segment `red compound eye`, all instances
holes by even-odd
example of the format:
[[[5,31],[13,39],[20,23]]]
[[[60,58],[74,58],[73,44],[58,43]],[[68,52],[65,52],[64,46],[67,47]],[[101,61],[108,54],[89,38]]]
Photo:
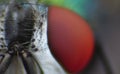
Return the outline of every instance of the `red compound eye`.
[[[86,21],[76,14],[66,9],[58,7],[52,6],[50,8],[49,6],[48,26],[48,35],[49,45],[51,50],[53,54],[56,58],[63,66],[64,68],[70,72],[75,73],[83,70],[89,62],[93,53],[94,41],[94,39],[93,34],[91,29]]]

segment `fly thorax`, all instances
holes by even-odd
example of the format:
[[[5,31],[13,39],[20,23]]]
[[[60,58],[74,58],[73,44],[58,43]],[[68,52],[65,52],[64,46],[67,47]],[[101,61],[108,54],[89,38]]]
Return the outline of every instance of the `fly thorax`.
[[[24,5],[19,4],[21,3],[10,3],[12,4],[8,5],[8,7],[6,11],[5,24],[4,22],[5,32],[5,36],[6,44],[9,50],[15,51],[16,52],[21,51],[27,49],[28,49],[28,47],[32,39],[31,39],[34,32],[35,31],[34,26],[35,20],[34,11],[30,5],[26,7],[24,7]]]

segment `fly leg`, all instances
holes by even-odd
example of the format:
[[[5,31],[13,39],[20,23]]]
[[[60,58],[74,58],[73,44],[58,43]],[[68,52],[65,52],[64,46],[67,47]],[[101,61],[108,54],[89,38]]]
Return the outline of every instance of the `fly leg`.
[[[2,53],[1,55],[0,53],[0,57],[2,57],[0,61],[0,74],[4,74],[5,72],[8,68],[12,60],[12,55],[11,55],[8,53]]]
[[[32,57],[32,56],[29,52],[25,52],[25,50],[21,55],[24,66],[26,70],[27,74],[41,74],[40,70],[37,64]]]

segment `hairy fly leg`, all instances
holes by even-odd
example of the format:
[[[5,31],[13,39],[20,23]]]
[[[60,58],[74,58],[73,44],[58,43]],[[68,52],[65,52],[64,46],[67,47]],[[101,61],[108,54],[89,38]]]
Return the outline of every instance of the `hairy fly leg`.
[[[2,58],[0,62],[0,74],[4,74],[5,70],[6,71],[12,60],[12,55],[8,54],[10,53],[6,53],[4,54],[0,54],[0,55]]]
[[[28,74],[42,74],[41,70],[36,62],[30,53],[26,51],[22,51],[22,53],[20,54],[25,68],[27,73]]]

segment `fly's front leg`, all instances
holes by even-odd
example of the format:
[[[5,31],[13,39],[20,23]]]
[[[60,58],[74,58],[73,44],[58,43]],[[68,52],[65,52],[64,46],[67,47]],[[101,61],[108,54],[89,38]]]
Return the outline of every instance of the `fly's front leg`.
[[[10,64],[12,59],[12,55],[11,55],[8,53],[2,53],[1,55],[0,53],[0,57],[2,57],[0,61],[0,74],[4,74],[7,69],[8,68]]]
[[[37,62],[33,60],[35,59],[33,59],[31,54],[29,52],[23,51],[21,55],[24,66],[26,70],[27,74],[41,74],[40,70],[37,63],[35,63]]]

